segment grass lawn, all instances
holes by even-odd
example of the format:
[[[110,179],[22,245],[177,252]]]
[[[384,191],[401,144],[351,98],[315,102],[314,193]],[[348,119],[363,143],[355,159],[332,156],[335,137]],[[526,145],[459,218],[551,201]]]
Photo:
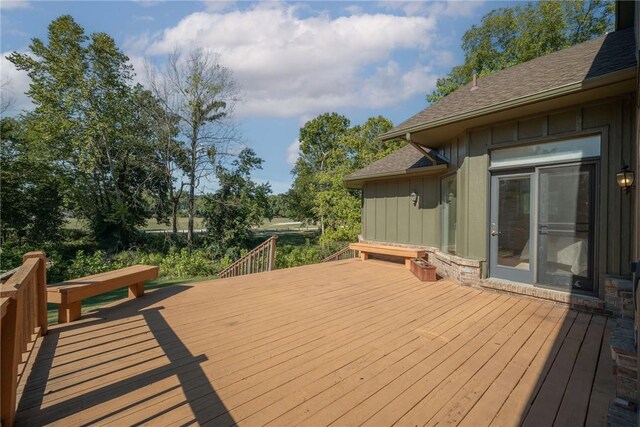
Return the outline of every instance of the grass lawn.
[[[85,313],[93,311],[100,307],[125,298],[126,298],[128,290],[127,287],[83,300],[82,307],[82,313]],[[147,282],[145,286],[145,290],[149,290],[179,284],[184,284],[215,279],[218,277],[194,277],[192,278],[162,278]],[[49,324],[57,323],[57,304],[48,304],[48,320]]]
[[[301,226],[294,220],[287,218],[274,218],[272,221],[265,220],[265,222],[254,229],[261,230],[265,229],[278,231],[279,230],[314,230],[318,228],[312,225],[306,226]],[[149,219],[143,231],[150,231],[154,232],[171,230],[171,224],[158,224],[155,219]],[[66,229],[86,230],[86,225],[81,221],[72,218],[67,220],[65,227]],[[186,230],[188,226],[188,217],[178,217],[178,230]],[[203,218],[199,217],[195,217],[194,229],[199,230],[205,228]]]

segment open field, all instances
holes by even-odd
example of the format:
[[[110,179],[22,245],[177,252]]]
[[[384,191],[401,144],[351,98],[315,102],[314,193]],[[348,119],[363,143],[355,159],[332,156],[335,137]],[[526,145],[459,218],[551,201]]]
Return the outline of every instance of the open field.
[[[271,220],[267,220],[259,226],[253,228],[256,230],[314,230],[318,228],[313,225],[305,226],[301,226],[300,223],[288,218],[275,218]],[[171,225],[159,223],[154,219],[149,219],[143,230],[150,232],[155,232],[171,230]],[[86,230],[87,228],[83,222],[74,218],[66,220],[65,229]],[[184,217],[178,217],[178,230],[186,230],[188,226],[188,218]],[[194,227],[197,230],[205,229],[203,217],[196,217]]]

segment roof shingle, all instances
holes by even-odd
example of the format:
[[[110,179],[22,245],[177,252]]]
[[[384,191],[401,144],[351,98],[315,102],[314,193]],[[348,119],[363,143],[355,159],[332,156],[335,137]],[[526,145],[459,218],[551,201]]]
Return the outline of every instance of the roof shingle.
[[[349,175],[344,179],[348,181],[362,178],[390,173],[405,171],[424,167],[433,166],[432,162],[415,148],[409,144],[394,152]]]
[[[381,137],[396,135],[406,129],[470,112],[548,90],[583,81],[635,66],[634,37],[633,28],[628,28],[540,57],[479,78],[476,90],[471,90],[472,83],[465,85],[397,126]]]

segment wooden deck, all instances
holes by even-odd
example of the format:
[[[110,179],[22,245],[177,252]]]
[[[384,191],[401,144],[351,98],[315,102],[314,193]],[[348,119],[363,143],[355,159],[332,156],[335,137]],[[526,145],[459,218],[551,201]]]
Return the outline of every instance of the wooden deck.
[[[521,425],[602,425],[614,387],[608,344],[609,322],[605,317],[575,312],[556,305],[462,286],[448,280],[422,284],[401,266],[377,261],[348,260],[156,290],[143,297],[106,308],[77,322],[52,327],[39,348],[26,384],[22,384],[17,422],[22,425],[128,425],[144,423],[155,425],[338,425]]]

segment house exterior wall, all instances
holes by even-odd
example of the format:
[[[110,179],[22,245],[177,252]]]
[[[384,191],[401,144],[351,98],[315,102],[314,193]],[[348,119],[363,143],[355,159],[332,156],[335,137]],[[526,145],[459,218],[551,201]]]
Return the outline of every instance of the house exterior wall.
[[[596,195],[597,211],[595,241],[597,255],[596,274],[601,284],[605,275],[629,275],[629,262],[633,257],[635,243],[634,234],[634,212],[633,197],[622,192],[616,184],[615,173],[625,164],[632,164],[636,158],[635,137],[635,93],[532,117],[528,117],[483,128],[465,130],[456,138],[438,149],[440,154],[449,160],[449,169],[440,175],[429,175],[407,179],[385,179],[366,183],[363,189],[362,235],[366,240],[440,247],[440,179],[454,171],[457,175],[457,256],[486,262],[488,258],[489,202],[490,179],[489,166],[490,153],[494,149],[521,144],[540,143],[587,134],[598,133],[602,135],[602,150],[597,172]],[[419,195],[417,206],[411,204],[410,195],[413,190]]]

